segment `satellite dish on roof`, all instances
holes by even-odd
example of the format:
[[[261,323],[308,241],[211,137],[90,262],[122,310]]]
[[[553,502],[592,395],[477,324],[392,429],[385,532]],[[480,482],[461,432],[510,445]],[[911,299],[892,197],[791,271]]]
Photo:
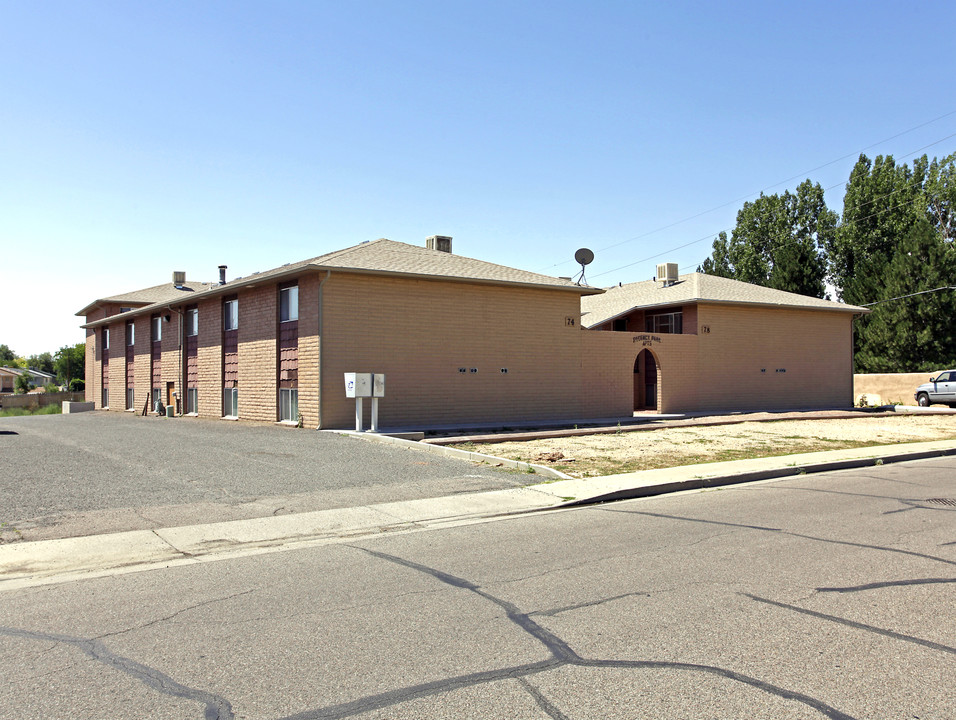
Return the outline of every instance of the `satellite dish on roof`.
[[[590,264],[594,258],[594,254],[589,248],[581,248],[576,251],[574,256],[576,261],[583,266]]]
[[[574,258],[581,266],[581,272],[576,281],[577,285],[587,284],[584,278],[585,270],[585,266],[591,263],[594,258],[594,254],[589,248],[580,248],[575,253]]]

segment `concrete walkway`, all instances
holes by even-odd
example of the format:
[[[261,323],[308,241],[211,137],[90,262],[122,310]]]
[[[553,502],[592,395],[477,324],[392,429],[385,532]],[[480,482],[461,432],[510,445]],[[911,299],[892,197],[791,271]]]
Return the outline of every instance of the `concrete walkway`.
[[[235,521],[54,540],[0,545],[0,590],[11,589],[128,572],[204,562],[324,544],[348,542],[385,533],[404,533],[499,520],[521,513],[552,510],[587,503],[639,497],[908,460],[956,455],[956,441],[938,441],[686,466],[586,479],[561,478],[520,488]],[[434,451],[460,453],[464,451],[435,446]],[[386,442],[410,442],[388,438]]]

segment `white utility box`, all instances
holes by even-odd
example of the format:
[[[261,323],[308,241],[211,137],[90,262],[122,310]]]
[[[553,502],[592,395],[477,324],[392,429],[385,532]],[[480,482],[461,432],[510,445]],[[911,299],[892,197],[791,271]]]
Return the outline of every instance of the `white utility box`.
[[[372,397],[372,373],[344,373],[344,376],[347,398],[357,398]]]
[[[380,373],[375,373],[373,376],[372,391],[372,397],[374,398],[385,397],[385,375]]]

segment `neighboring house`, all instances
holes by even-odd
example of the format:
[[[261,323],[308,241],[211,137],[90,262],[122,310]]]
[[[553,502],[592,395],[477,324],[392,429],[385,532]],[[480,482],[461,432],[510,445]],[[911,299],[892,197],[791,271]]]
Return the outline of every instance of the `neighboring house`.
[[[31,376],[31,381],[36,388],[43,388],[47,385],[56,382],[56,375],[44,371],[40,371],[32,368],[28,368],[24,371]]]
[[[354,426],[356,404],[345,396],[344,372],[372,372],[386,375],[386,394],[379,407],[382,426],[433,426],[441,424],[575,418],[588,411],[582,379],[581,296],[603,292],[559,279],[451,254],[451,238],[435,235],[424,248],[382,239],[226,282],[223,265],[220,284],[168,285],[97,300],[76,313],[87,318],[87,395],[100,409],[140,411],[158,400],[199,416],[287,422],[322,428]]]
[[[4,367],[0,369],[0,392],[9,393],[15,392],[17,377],[24,375],[28,376],[30,382],[33,387],[37,389],[44,388],[47,384],[54,383],[56,379],[55,375],[42,371],[36,370],[32,368],[16,368]]]
[[[0,393],[15,393],[16,381],[20,374],[20,369],[18,368],[0,367]]]
[[[696,273],[676,277],[676,265],[670,281],[643,281],[611,288],[604,294],[582,298],[582,325],[603,338],[590,349],[603,358],[600,364],[607,378],[601,384],[601,391],[611,395],[632,394],[634,409],[673,412],[724,410],[772,410],[815,407],[850,407],[853,402],[853,317],[869,312],[864,308],[798,295],[716,276]]]

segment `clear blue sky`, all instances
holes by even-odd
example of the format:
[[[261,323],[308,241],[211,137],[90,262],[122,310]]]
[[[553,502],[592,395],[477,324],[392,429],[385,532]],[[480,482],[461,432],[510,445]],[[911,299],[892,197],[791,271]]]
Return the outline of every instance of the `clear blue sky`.
[[[431,234],[451,234],[458,254],[554,275],[574,275],[573,252],[584,245],[597,253],[586,279],[601,286],[651,278],[657,262],[675,261],[687,272],[708,256],[714,235],[732,228],[738,207],[761,191],[780,192],[808,177],[826,187],[829,206],[841,212],[843,185],[860,150],[911,162],[915,152],[941,157],[956,151],[956,106],[951,28],[956,24],[956,4],[949,2],[492,2],[99,2],[0,2],[0,341],[24,356],[84,340],[75,311],[99,297],[167,282],[175,269],[195,280],[215,280],[221,263],[233,278],[380,237],[418,244]]]

